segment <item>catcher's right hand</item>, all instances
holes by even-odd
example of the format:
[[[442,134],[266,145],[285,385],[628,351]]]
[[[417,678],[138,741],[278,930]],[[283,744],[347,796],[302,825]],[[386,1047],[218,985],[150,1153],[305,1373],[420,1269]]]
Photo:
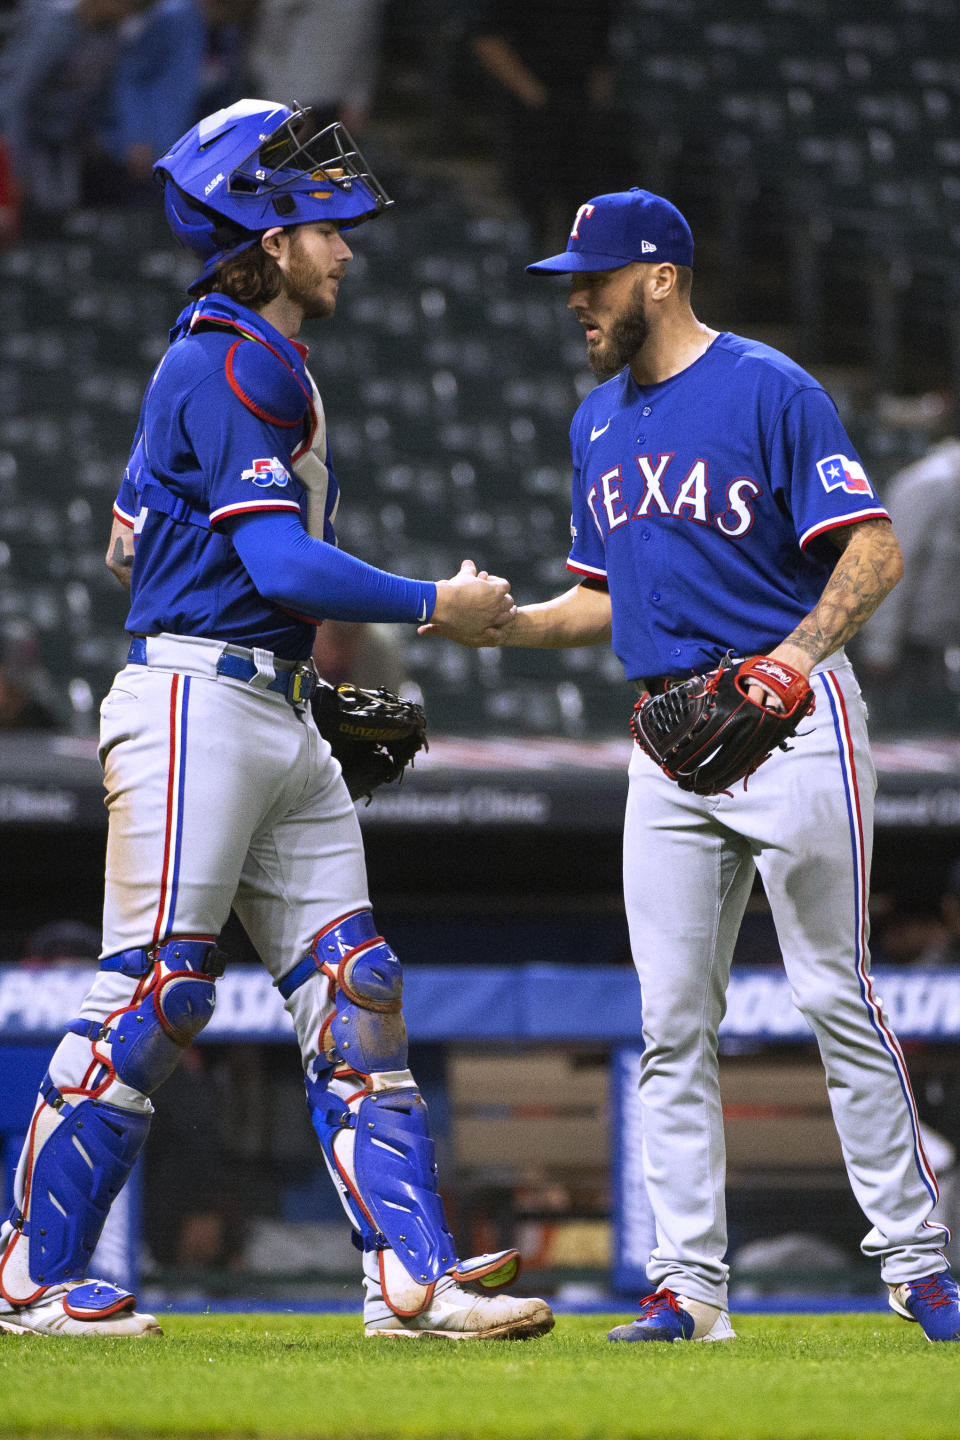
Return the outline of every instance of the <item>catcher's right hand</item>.
[[[772,751],[794,735],[803,717],[814,709],[815,697],[804,675],[782,661],[766,656],[754,656],[737,664],[727,657],[716,670],[680,683],[653,697],[647,691],[636,703],[630,724],[636,742],[682,789],[701,795],[715,795],[746,779],[767,759]],[[756,688],[775,699],[779,706],[757,702],[749,692]]]
[[[420,635],[441,635],[473,649],[497,644],[505,626],[515,617],[517,609],[505,578],[490,575],[486,570],[478,572],[475,562],[465,559],[456,575],[450,579],[437,582],[436,604],[430,620],[417,628]]]

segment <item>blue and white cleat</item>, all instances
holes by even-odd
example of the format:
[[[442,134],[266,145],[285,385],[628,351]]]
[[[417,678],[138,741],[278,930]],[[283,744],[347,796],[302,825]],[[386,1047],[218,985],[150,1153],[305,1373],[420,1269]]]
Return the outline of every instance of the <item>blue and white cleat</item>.
[[[678,1340],[691,1341],[723,1341],[735,1339],[728,1312],[722,1308],[674,1294],[670,1289],[662,1289],[641,1299],[639,1317],[632,1322],[615,1327],[607,1336],[609,1341],[641,1342],[648,1341],[672,1343]]]
[[[960,1288],[950,1271],[946,1270],[890,1287],[888,1299],[890,1307],[905,1319],[919,1323],[927,1341],[960,1341]]]

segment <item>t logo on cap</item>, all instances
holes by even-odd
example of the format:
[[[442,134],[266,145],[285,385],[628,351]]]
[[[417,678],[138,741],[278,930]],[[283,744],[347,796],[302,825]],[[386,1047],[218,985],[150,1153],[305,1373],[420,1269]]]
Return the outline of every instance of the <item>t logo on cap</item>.
[[[594,213],[595,206],[589,203],[579,206],[570,235],[571,239],[579,238],[579,226],[582,219],[588,217]]]
[[[601,272],[620,268],[632,263],[671,263],[678,266],[692,267],[694,251],[693,237],[686,219],[671,201],[635,186],[629,190],[601,195],[578,207],[565,252],[526,267],[529,271],[543,273]]]

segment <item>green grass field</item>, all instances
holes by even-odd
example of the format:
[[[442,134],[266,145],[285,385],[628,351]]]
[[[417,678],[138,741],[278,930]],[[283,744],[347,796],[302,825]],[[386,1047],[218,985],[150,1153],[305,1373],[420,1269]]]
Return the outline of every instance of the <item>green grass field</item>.
[[[738,1341],[721,1345],[609,1345],[604,1339],[610,1316],[561,1317],[550,1337],[525,1343],[454,1344],[365,1340],[350,1316],[257,1315],[165,1316],[165,1339],[137,1342],[0,1337],[0,1436],[53,1437],[320,1437],[339,1440],[595,1440],[690,1437],[700,1440],[847,1440],[940,1440],[960,1436],[960,1347],[928,1345],[917,1328],[890,1315],[760,1316],[737,1318]]]

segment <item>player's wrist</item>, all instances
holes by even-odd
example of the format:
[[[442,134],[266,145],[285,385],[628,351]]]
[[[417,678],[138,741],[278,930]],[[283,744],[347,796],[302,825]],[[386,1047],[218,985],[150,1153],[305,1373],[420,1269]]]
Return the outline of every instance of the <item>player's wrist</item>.
[[[445,624],[452,618],[451,592],[453,588],[448,580],[434,581],[434,596],[433,605],[428,614],[429,622],[436,624]]]
[[[783,642],[769,653],[770,657],[781,661],[808,678],[815,663],[822,657],[811,648],[795,643],[792,639]]]

